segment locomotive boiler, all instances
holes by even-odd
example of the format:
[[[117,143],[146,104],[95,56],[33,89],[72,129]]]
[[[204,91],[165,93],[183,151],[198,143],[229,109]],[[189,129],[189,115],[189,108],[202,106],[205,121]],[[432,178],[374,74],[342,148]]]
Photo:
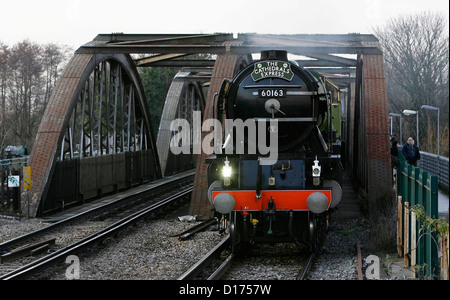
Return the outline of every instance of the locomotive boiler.
[[[239,247],[257,242],[297,242],[309,245],[312,251],[317,249],[324,232],[329,212],[336,208],[341,200],[342,167],[336,129],[333,125],[333,114],[339,110],[333,110],[333,98],[325,83],[324,78],[307,70],[288,60],[286,51],[262,51],[260,60],[250,64],[231,80],[224,80],[220,91],[215,99],[214,108],[214,115],[222,124],[223,143],[216,155],[207,159],[208,167],[208,197],[217,214],[226,219],[229,226],[234,251]]]

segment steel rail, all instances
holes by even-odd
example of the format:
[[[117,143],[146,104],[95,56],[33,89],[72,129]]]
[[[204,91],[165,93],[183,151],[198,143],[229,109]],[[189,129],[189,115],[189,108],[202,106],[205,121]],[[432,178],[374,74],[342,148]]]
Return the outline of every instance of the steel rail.
[[[358,240],[356,245],[357,251],[357,268],[358,280],[363,280],[364,278],[363,279],[362,266],[363,268],[362,259],[361,250],[359,241]]]
[[[204,256],[195,264],[179,277],[178,280],[191,280],[195,278],[200,272],[210,264],[213,259],[214,258],[220,254],[222,250],[226,248],[229,244],[230,240],[230,236],[228,235],[223,239],[211,250]]]
[[[315,256],[315,252],[311,253],[306,262],[306,266],[305,264],[302,269],[301,269],[297,278],[297,280],[304,280],[312,265],[313,260]]]
[[[87,247],[93,244],[103,240],[112,235],[114,235],[125,228],[134,224],[138,221],[155,212],[156,211],[161,209],[180,198],[185,196],[192,192],[192,186],[182,191],[168,197],[161,201],[122,219],[104,229],[66,247],[48,255],[27,265],[0,277],[0,280],[20,279],[32,275],[49,267],[63,260],[68,256],[78,252]]]
[[[109,209],[122,202],[131,200],[129,198],[145,197],[149,193],[156,190],[189,178],[190,177],[194,176],[194,172],[190,171],[181,177],[172,177],[160,180],[157,182],[151,182],[146,185],[139,186],[134,190],[138,190],[130,196],[125,193],[131,191],[129,190],[125,191],[122,195],[120,193],[113,195],[117,199],[107,203],[103,204],[57,222],[42,228],[18,237],[2,243],[0,243],[0,249],[8,248],[32,238],[48,232],[57,228],[68,224],[84,217],[93,216],[97,213]],[[149,187],[145,188],[145,186]]]
[[[217,224],[218,220],[214,218],[210,218],[212,219],[209,219],[182,232],[172,236],[178,236],[180,240],[186,240],[193,236],[196,233],[204,230],[210,226],[214,225],[212,224]]]
[[[222,264],[218,267],[214,273],[209,276],[207,280],[217,280],[221,279],[223,275],[227,272],[234,260],[236,254],[235,253],[231,253]]]

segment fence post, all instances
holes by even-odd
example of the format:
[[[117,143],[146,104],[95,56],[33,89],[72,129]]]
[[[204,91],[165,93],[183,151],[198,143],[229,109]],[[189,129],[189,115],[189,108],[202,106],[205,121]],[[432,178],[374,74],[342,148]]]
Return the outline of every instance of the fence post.
[[[415,182],[413,175],[415,171],[412,165],[407,164],[407,170],[405,178],[406,185],[405,183],[404,203],[405,207],[404,213],[404,228],[405,232],[404,239],[404,257],[405,267],[411,267],[411,233],[410,212],[411,202],[413,198]]]
[[[428,230],[427,231],[425,246],[425,253],[426,255],[425,262],[427,266],[427,275],[431,278],[438,278],[439,274],[438,243],[437,234]],[[427,195],[426,200],[425,209],[427,216],[434,219],[438,219],[438,178],[435,176],[429,176],[427,182]]]
[[[406,233],[406,223],[404,203],[404,198],[405,200],[407,195],[408,177],[408,169],[407,165],[406,160],[401,150],[398,155],[399,162],[397,176],[397,182],[398,204],[398,214],[399,218],[398,225],[398,256],[401,257],[407,255],[407,245],[405,241]]]
[[[411,211],[412,215],[411,216],[411,248],[412,252],[411,261],[412,266],[418,265],[417,259],[418,255],[417,251],[418,243],[417,239],[419,235],[420,229],[419,222],[417,222],[415,212]],[[410,207],[414,207],[415,205],[420,204],[419,200],[419,196],[423,186],[420,181],[421,173],[421,169],[416,167],[417,168],[413,168],[412,177],[413,183],[411,196]],[[412,277],[415,278],[417,277]]]
[[[398,257],[403,257],[403,203],[402,196],[398,196],[397,202],[398,200],[397,207],[398,211],[397,212],[397,249]]]
[[[428,172],[421,170],[419,178],[419,187],[420,187],[418,195],[418,203],[416,203],[425,207],[426,203],[426,199],[427,191],[426,186],[428,179]],[[417,242],[417,265],[423,266],[425,262],[425,237],[422,232],[419,236],[419,240]],[[418,220],[417,229],[419,233],[423,225],[422,221]],[[424,274],[423,270],[421,267],[419,276],[422,278]]]
[[[411,209],[411,234],[410,238],[411,242],[411,254],[410,258],[411,270],[411,277],[416,280],[416,266],[417,258],[416,253],[417,255],[417,248],[416,250],[417,244],[417,232],[416,228],[417,228],[416,216],[415,212]]]
[[[404,204],[404,236],[403,240],[404,260],[404,266],[406,267],[410,267],[409,254],[410,256],[409,249],[409,202],[405,201]]]
[[[397,194],[399,195],[403,195],[404,187],[404,174],[403,174],[405,167],[406,161],[403,154],[400,152],[398,153],[398,157],[397,184]]]
[[[441,270],[440,277],[441,280],[449,280],[449,235],[447,232],[447,235],[442,237],[441,242],[441,262],[440,266]]]

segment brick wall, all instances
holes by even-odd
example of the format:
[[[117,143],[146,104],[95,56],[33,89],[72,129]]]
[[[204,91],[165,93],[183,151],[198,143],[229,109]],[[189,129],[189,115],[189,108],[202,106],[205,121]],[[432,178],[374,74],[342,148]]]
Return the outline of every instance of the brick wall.
[[[203,120],[205,120],[213,117],[213,109],[212,105],[214,94],[219,92],[222,83],[225,78],[232,79],[239,67],[239,63],[241,60],[241,56],[228,54],[218,55],[216,60],[206,101]],[[212,207],[209,202],[207,194],[208,189],[207,166],[204,162],[208,155],[202,152],[197,159],[197,169],[194,182],[194,189],[192,195],[190,210],[190,215],[197,215],[209,217],[213,215]],[[202,141],[210,132],[202,132]]]
[[[389,201],[392,189],[391,184],[390,159],[389,136],[389,126],[387,117],[388,113],[386,89],[386,83],[384,75],[384,61],[382,55],[363,55],[363,90],[364,96],[363,100],[364,104],[365,134],[367,173],[367,190],[369,205],[369,213],[373,215],[374,210],[379,210]]]
[[[22,209],[22,213],[27,216],[29,211],[31,218],[35,216],[45,187],[50,177],[57,144],[62,133],[65,120],[74,94],[80,83],[80,79],[83,74],[93,55],[87,54],[76,54],[71,60],[59,80],[52,94],[48,105],[42,119],[30,157],[30,163],[32,175],[32,189],[31,191],[32,197],[28,208],[28,203],[24,203]]]

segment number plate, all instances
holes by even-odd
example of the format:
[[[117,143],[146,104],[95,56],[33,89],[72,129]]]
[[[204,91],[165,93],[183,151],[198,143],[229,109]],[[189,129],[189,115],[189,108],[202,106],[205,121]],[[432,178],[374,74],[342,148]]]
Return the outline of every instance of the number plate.
[[[259,89],[258,92],[258,97],[263,98],[282,98],[286,97],[286,89]]]

